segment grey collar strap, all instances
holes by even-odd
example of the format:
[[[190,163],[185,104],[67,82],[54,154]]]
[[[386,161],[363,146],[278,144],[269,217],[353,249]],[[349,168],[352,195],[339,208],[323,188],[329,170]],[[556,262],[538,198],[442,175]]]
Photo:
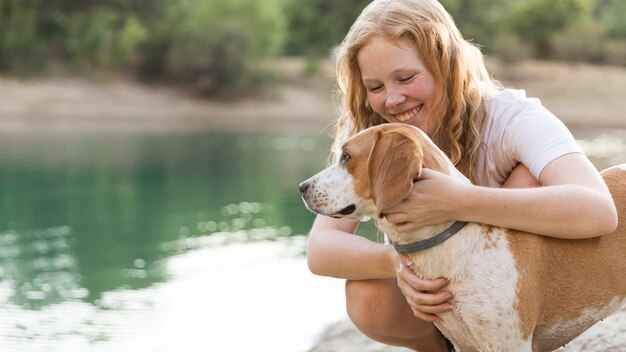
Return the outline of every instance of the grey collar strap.
[[[462,229],[467,223],[462,221],[456,221],[452,226],[441,233],[435,236],[425,240],[405,244],[401,244],[392,241],[392,245],[393,245],[397,252],[404,254],[408,254],[420,251],[426,249],[430,248],[445,241],[454,235]]]

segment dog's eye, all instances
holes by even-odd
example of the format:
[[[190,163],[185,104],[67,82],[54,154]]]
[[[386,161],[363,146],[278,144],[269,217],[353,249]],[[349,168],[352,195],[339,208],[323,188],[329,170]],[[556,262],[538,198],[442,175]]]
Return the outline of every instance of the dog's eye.
[[[345,164],[349,161],[351,157],[348,153],[344,152],[341,155],[340,159],[340,163],[343,164]]]

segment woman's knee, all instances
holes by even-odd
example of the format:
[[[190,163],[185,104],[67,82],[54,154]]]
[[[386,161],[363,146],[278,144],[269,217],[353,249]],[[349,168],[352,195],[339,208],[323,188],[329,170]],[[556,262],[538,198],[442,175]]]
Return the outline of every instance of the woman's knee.
[[[416,318],[394,280],[376,280],[354,281],[347,280],[346,285],[346,303],[348,315],[356,327],[367,336],[382,343],[407,347],[422,351],[445,351],[445,343],[440,334],[432,323],[426,322]]]
[[[396,326],[400,320],[397,313],[399,308],[393,306],[398,305],[397,299],[400,298],[394,290],[400,291],[385,280],[376,280],[354,281],[348,280],[346,283],[346,306],[348,315],[352,321],[362,332],[371,337],[378,340],[388,336],[394,335]]]

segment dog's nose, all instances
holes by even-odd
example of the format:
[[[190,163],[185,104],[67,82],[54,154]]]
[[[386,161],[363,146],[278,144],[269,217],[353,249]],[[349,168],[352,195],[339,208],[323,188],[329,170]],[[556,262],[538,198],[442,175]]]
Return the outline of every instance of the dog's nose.
[[[303,182],[299,185],[299,190],[301,194],[304,194],[309,187],[310,185],[307,181]]]

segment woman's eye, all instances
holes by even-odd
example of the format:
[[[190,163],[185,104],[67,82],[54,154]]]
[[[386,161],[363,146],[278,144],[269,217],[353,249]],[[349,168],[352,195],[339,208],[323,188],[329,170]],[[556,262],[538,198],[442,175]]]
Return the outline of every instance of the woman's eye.
[[[340,159],[340,163],[343,164],[345,164],[349,161],[351,157],[348,153],[344,152],[341,155]]]
[[[399,81],[403,83],[406,83],[412,80],[415,76],[413,73],[412,75],[410,75],[402,78],[401,77]]]
[[[383,86],[381,85],[379,86],[377,86],[368,88],[368,91],[373,92],[377,92],[381,90]]]

